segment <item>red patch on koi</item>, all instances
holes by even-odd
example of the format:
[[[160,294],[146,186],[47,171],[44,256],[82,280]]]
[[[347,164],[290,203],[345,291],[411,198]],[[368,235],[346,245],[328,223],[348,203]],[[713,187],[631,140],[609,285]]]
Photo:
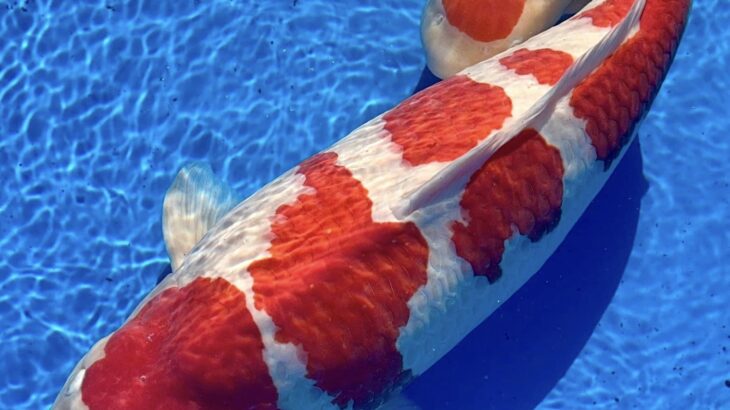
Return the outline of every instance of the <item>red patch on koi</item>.
[[[281,206],[272,225],[273,238],[269,251],[272,257],[251,263],[249,271],[253,277],[256,306],[269,314],[277,327],[276,341],[301,346],[306,360],[307,375],[323,390],[336,397],[334,402],[344,407],[351,399],[358,408],[373,403],[385,391],[401,383],[403,377],[402,358],[395,345],[401,327],[407,323],[409,316],[408,300],[426,281],[428,244],[414,223],[374,223],[371,214],[372,204],[364,187],[347,169],[336,164],[337,154],[325,153],[317,155],[302,163],[298,172],[306,177],[305,185],[315,189],[315,194],[301,194],[295,204]]]
[[[525,0],[442,0],[447,19],[451,25],[475,40],[483,42],[488,42],[506,38],[513,30],[523,12]]]
[[[246,307],[244,294],[224,279],[199,278],[184,287],[165,290],[147,302],[137,315],[111,336],[104,349],[105,356],[87,369],[81,389],[83,402],[91,409],[206,409],[215,410],[232,408],[266,410],[276,409],[277,391],[270,376],[262,354],[264,348],[259,331]]]
[[[505,241],[513,235],[513,227],[535,242],[556,225],[560,218],[563,193],[563,163],[558,149],[547,144],[541,135],[532,129],[528,129],[506,144],[479,170],[470,179],[460,203],[466,223],[456,222],[452,224],[453,234],[452,238],[458,255],[470,263],[476,276],[486,276],[491,284],[501,276],[500,264],[505,248]]]
[[[607,168],[630,137],[632,128],[648,108],[666,73],[682,33],[691,0],[647,0],[640,22],[640,31],[620,48],[595,71],[578,85],[573,94],[570,102],[576,117],[586,120],[586,130],[596,151],[599,160],[604,160]]]
[[[572,56],[565,52],[549,49],[538,49],[534,50],[520,49],[510,55],[500,59],[500,63],[507,68],[512,70],[521,75],[533,75],[540,84],[549,85],[553,85],[557,83],[566,70],[570,67],[573,62]]]
[[[411,165],[450,161],[459,157],[474,147],[494,130],[499,129],[507,118],[511,116],[512,104],[510,99],[502,88],[486,84],[476,82],[465,76],[461,75],[445,80],[409,98],[384,115],[385,129],[390,132],[393,142],[402,148],[404,160]]]
[[[580,18],[587,17],[591,18],[594,26],[601,27],[612,27],[618,24],[627,14],[634,2],[634,0],[606,0],[603,4],[579,14],[574,18]]]

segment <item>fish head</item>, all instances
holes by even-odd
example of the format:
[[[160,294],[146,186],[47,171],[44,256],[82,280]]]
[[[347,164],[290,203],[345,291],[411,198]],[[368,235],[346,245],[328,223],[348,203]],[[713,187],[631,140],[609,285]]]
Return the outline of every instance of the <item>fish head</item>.
[[[52,408],[55,410],[72,410],[89,408],[83,401],[81,394],[81,387],[85,377],[87,369],[90,365],[104,357],[104,347],[109,337],[102,339],[96,343],[84,357],[80,360],[71,373],[62,389],[59,393]]]
[[[277,393],[262,354],[263,348],[262,337],[247,308],[244,294],[234,285],[224,279],[198,277],[182,284],[174,275],[169,277],[146,299],[121,328],[97,343],[76,366],[57,398],[53,409],[186,409],[225,408],[276,409]]]
[[[465,68],[491,57],[515,45],[520,43],[554,25],[562,15],[573,12],[586,4],[588,0],[429,0],[422,15],[421,26],[421,35],[429,69],[437,76],[443,79],[452,76]]]

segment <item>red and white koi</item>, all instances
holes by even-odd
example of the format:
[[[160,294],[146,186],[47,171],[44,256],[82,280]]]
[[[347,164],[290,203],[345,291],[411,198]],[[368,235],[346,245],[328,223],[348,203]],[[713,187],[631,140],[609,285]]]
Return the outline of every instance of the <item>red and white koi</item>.
[[[413,377],[424,372],[525,283],[557,247],[612,172],[661,83],[683,31],[692,0],[594,0],[573,17],[410,98],[362,126],[330,148],[300,164],[227,212],[231,197],[204,166],[183,168],[165,199],[165,236],[175,270],[138,307],[121,329],[97,343],[75,368],[54,404],[56,409],[290,409],[373,408]]]
[[[553,26],[561,16],[574,13],[587,4],[587,0],[429,0],[424,10],[421,27],[421,34],[429,68],[438,77],[447,78],[467,67],[491,57]]]

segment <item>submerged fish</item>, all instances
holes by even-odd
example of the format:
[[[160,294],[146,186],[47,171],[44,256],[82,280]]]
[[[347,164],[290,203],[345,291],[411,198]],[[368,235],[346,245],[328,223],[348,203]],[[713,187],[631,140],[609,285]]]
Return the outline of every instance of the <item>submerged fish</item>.
[[[612,172],[665,75],[684,28],[692,0],[595,0],[569,19],[410,98],[362,126],[330,148],[310,158],[235,206],[229,190],[214,179],[209,168],[195,164],[182,170],[165,198],[165,237],[174,271],[144,300],[120,329],[98,342],[74,369],[53,408],[61,409],[285,409],[376,408],[412,378],[424,372],[526,282],[550,256]],[[513,7],[526,1],[500,1]]]
[[[421,24],[421,34],[426,53],[428,66],[433,73],[440,78],[450,77],[465,68],[495,55],[537,34],[554,25],[561,16],[573,14],[590,0],[429,0],[424,11]]]

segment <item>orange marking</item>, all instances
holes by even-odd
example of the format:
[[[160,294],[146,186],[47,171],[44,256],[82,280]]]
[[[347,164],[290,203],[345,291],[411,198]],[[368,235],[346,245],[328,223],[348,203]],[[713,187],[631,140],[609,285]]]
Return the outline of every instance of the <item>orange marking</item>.
[[[586,120],[586,130],[596,151],[599,160],[604,160],[607,168],[630,137],[632,129],[643,113],[649,106],[665,75],[683,30],[691,1],[687,0],[647,0],[646,6],[640,21],[640,30],[635,36],[622,46],[592,74],[579,84],[572,96],[571,103],[576,117]]]
[[[442,0],[447,19],[451,25],[463,32],[473,39],[482,42],[488,42],[507,38],[514,28],[523,12],[525,0]]]
[[[459,157],[475,146],[495,129],[499,129],[512,112],[512,102],[501,87],[476,82],[463,75],[445,80],[407,99],[384,116],[385,129],[389,131],[393,141],[402,148],[404,160],[411,165],[450,161]]]
[[[470,263],[475,275],[487,277],[491,284],[501,276],[500,264],[505,248],[504,243],[513,234],[512,227],[516,226],[520,233],[535,241],[555,226],[560,219],[563,191],[563,166],[559,150],[547,144],[541,135],[529,128],[521,133],[502,148],[478,171],[473,175],[467,186],[460,202],[466,223],[456,222],[452,225],[453,233],[452,239],[458,255]]]
[[[575,18],[579,18],[588,17],[592,18],[593,25],[600,27],[612,27],[618,24],[627,14],[634,2],[634,0],[606,0],[604,3],[592,9],[586,11],[576,16]]]
[[[512,70],[521,75],[533,75],[540,84],[549,85],[553,85],[557,83],[566,70],[570,67],[573,62],[573,58],[570,54],[560,51],[549,49],[540,49],[534,50],[520,49],[510,55],[500,59],[500,63],[507,68]]]
[[[317,386],[335,397],[335,402],[342,406],[353,400],[357,408],[374,405],[383,393],[398,386],[407,377],[402,368],[402,358],[395,345],[401,327],[405,325],[409,317],[407,302],[418,288],[426,282],[428,245],[414,223],[374,223],[371,216],[372,205],[363,186],[346,168],[336,165],[337,154],[325,153],[317,155],[301,164],[299,172],[306,177],[306,185],[314,189],[317,193],[300,195],[296,203],[279,207],[272,229],[271,257],[251,264],[249,270],[254,279],[255,304],[270,315],[277,327],[276,340],[301,346],[306,363],[308,377],[314,380]]]
[[[245,295],[224,279],[198,278],[187,286],[167,289],[150,300],[137,315],[111,336],[105,347],[105,357],[92,365],[86,372],[82,386],[82,399],[91,410],[138,409],[142,410],[163,409],[203,409],[214,410],[228,408],[271,410],[276,409],[277,392],[263,359],[263,345],[259,331],[245,305]]]

